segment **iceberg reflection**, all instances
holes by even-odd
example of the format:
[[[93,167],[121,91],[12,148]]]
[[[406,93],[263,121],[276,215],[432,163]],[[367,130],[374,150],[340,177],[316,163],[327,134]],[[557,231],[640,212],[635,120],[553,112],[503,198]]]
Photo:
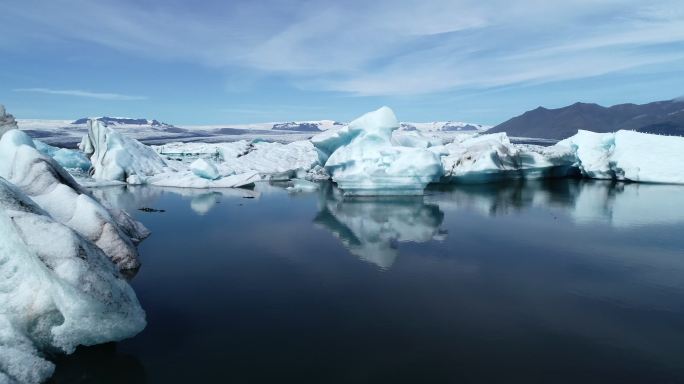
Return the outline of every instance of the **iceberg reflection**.
[[[468,209],[492,216],[508,214],[535,207],[554,208],[566,212],[571,219],[579,224],[602,223],[621,228],[662,224],[674,224],[684,222],[684,187],[679,185],[648,184],[585,180],[541,180],[539,181],[519,181],[507,183],[479,185],[462,185],[431,189],[425,198],[426,202],[437,204],[443,209]]]
[[[403,242],[424,242],[443,239],[447,233],[440,228],[444,218],[444,214],[437,204],[426,204],[422,197],[369,197],[343,198],[337,190],[329,186],[321,192],[320,210],[314,220],[315,223],[329,230],[341,241],[350,252],[363,260],[374,264],[383,269],[389,269],[396,260],[399,244]]]

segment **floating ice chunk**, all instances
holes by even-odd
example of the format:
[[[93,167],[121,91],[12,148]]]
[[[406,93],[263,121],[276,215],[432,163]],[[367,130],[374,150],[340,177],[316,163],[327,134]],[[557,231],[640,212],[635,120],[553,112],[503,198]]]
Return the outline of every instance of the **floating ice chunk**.
[[[85,173],[89,171],[92,165],[87,156],[81,151],[54,147],[34,139],[34,146],[42,153],[53,158],[60,165],[65,168],[79,170]]]
[[[42,382],[52,373],[53,365],[40,356],[40,351],[57,349],[70,354],[79,345],[91,345],[124,339],[140,332],[146,326],[145,315],[133,291],[101,249],[68,227],[54,220],[18,188],[0,177],[0,273],[3,277],[0,284],[0,377],[9,382]]]
[[[255,182],[261,180],[261,176],[256,172],[252,171],[223,177],[215,180],[211,180],[200,177],[188,170],[189,171],[167,172],[158,174],[147,178],[146,183],[150,185],[169,187],[188,188],[232,188],[243,187],[251,185]]]
[[[534,178],[567,176],[573,172],[574,157],[571,151],[558,148],[551,149],[535,146],[523,146],[511,144],[505,132],[471,137],[462,137],[444,146],[431,147],[430,150],[442,155],[441,159],[444,169],[444,177],[446,181],[453,182],[481,183],[513,178]]]
[[[286,189],[293,192],[306,192],[315,191],[319,189],[319,184],[303,179],[294,178],[296,179],[292,179],[292,185]]]
[[[165,163],[152,148],[109,128],[102,122],[98,120],[88,120],[88,135],[84,137],[79,148],[89,156],[93,167],[93,178],[100,180],[112,180],[125,181],[132,175],[137,175],[138,179],[165,171]]]
[[[214,163],[209,160],[203,158],[199,158],[193,162],[190,166],[191,171],[196,175],[205,179],[212,180],[218,179],[220,176],[219,172]]]
[[[568,148],[576,154],[578,166],[586,177],[601,179],[608,179],[627,180],[637,182],[670,183],[684,184],[684,138],[643,133],[622,130],[615,133],[597,133],[580,130],[577,134],[556,144],[557,148]]]
[[[139,266],[135,244],[149,235],[149,231],[123,211],[104,206],[96,200],[84,189],[57,163],[51,158],[40,153],[34,146],[34,141],[23,132],[18,130],[10,130],[0,140],[0,176],[15,184],[54,219],[68,226],[98,246],[122,269],[133,269]]]
[[[438,155],[425,149],[392,145],[391,133],[400,126],[391,108],[383,107],[375,111],[365,114],[331,136],[315,139],[314,143],[325,151],[336,148],[324,165],[336,183],[347,195],[420,195],[428,183],[439,179],[443,171],[441,162]]]

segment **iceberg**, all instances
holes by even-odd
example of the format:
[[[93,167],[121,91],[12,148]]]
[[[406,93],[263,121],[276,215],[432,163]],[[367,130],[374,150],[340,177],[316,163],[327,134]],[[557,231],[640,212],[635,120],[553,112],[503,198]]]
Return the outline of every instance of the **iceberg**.
[[[67,169],[77,170],[87,174],[93,165],[85,154],[81,151],[54,147],[34,139],[34,146],[42,153],[53,158],[58,164]]]
[[[298,141],[286,144],[265,142],[252,142],[246,153],[230,160],[224,155],[224,162],[219,164],[219,168],[224,172],[240,173],[249,172],[258,172],[264,179],[279,180],[288,180],[295,177],[304,176],[320,163],[320,154],[310,141]]]
[[[621,130],[614,133],[597,133],[581,130],[577,134],[556,144],[555,147],[571,151],[576,157],[576,165],[585,177],[600,179],[624,180],[636,182],[665,183],[684,184],[684,137],[666,136]]]
[[[312,139],[312,143],[325,154],[330,154],[324,166],[334,180],[346,195],[422,195],[425,187],[428,183],[439,180],[443,170],[439,155],[424,148],[395,145],[392,141],[392,132],[399,128],[399,123],[391,109],[386,106],[375,111],[370,112],[358,118],[345,127],[332,131],[327,131]]]
[[[430,150],[442,155],[441,159],[444,170],[444,181],[459,183],[480,183],[519,178],[529,178],[562,177],[572,175],[575,161],[574,154],[568,149],[512,144],[505,133],[497,133],[471,137],[462,137],[447,145],[431,147]]]
[[[38,151],[30,137],[21,131],[15,129],[7,132],[0,139],[0,176],[17,186],[55,220],[70,227],[102,249],[116,264],[121,270],[134,269],[139,266],[138,255],[135,245],[149,235],[149,231],[141,224],[135,221],[124,211],[104,206],[96,200],[82,187],[54,160]]]
[[[149,177],[144,181],[149,185],[166,187],[187,188],[235,188],[251,186],[256,182],[261,180],[260,174],[254,171],[231,175],[212,180],[197,176],[194,172],[187,170],[183,171],[161,173]]]
[[[209,160],[203,158],[199,158],[193,162],[190,166],[191,171],[196,175],[205,179],[212,180],[218,179],[220,176],[219,172],[215,165]]]
[[[48,378],[54,370],[54,365],[44,358],[42,351],[72,353],[78,345],[91,345],[128,338],[140,332],[146,325],[145,315],[132,289],[100,248],[67,226],[55,220],[18,188],[0,177],[0,273],[3,277],[0,286],[0,382],[38,383]]]
[[[93,178],[97,180],[110,180],[126,182],[133,184],[143,182],[145,177],[164,172],[167,165],[162,159],[152,148],[109,128],[102,122],[98,120],[89,120],[87,124],[88,128],[88,134],[84,136],[78,148],[89,156],[93,169]]]

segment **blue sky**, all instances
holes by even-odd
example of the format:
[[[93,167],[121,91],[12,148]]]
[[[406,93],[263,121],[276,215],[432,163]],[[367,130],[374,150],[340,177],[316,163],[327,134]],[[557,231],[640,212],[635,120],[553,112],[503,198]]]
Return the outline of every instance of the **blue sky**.
[[[644,102],[674,98],[684,94],[684,1],[579,0],[575,1],[504,0],[252,1],[191,1],[6,0],[0,13],[0,101],[18,118],[68,119],[86,116],[110,115],[155,118],[175,124],[206,124],[321,119],[326,118],[347,121],[364,112],[385,104],[393,108],[401,121],[456,120],[495,124],[537,106],[558,107],[580,101],[609,105],[626,102]]]

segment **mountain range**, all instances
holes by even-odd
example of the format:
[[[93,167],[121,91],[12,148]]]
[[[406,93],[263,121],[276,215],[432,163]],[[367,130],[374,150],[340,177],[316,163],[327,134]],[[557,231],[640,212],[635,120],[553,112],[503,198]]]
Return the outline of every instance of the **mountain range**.
[[[645,104],[622,104],[606,107],[591,103],[576,103],[565,107],[554,109],[548,109],[541,106],[510,119],[492,128],[487,132],[505,132],[512,137],[521,137],[551,139],[559,140],[572,136],[579,130],[587,130],[597,132],[613,132],[621,129],[665,135],[684,136],[684,97],[670,100],[653,102]]]

